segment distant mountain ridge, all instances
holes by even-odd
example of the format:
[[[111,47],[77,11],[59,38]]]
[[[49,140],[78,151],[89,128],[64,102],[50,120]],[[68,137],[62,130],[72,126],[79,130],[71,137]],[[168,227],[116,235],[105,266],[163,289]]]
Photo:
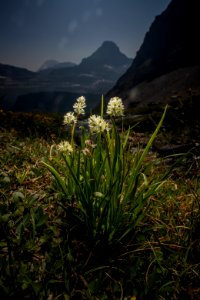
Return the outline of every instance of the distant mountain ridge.
[[[19,68],[2,64],[0,68],[0,84],[1,82],[0,96],[1,106],[11,109],[13,106],[16,110],[23,107],[19,102],[22,101],[22,96],[23,94],[23,106],[27,102],[27,107],[24,107],[24,110],[31,109],[32,106],[28,104],[30,94],[33,103],[34,96],[36,99],[38,93],[45,92],[45,97],[52,95],[56,95],[55,101],[56,101],[58,93],[65,93],[65,97],[60,97],[61,101],[66,101],[66,93],[76,93],[77,96],[86,94],[89,95],[93,94],[99,96],[105,93],[114,85],[116,81],[128,68],[132,64],[132,59],[123,54],[115,43],[110,41],[105,41],[96,51],[89,56],[83,59],[79,65],[75,65],[72,63],[59,63],[55,60],[46,61],[40,68],[40,72],[33,72]],[[47,107],[37,101],[39,110]],[[100,99],[97,97],[94,107]],[[54,101],[51,96],[51,106]],[[61,103],[59,107],[63,107]],[[34,110],[38,109],[34,106]],[[51,112],[51,107],[48,108]]]
[[[58,64],[60,63],[56,60],[50,59],[48,60],[47,60],[43,63],[42,64],[39,68],[38,71],[39,72],[53,67],[57,65]]]
[[[6,79],[11,79],[21,81],[23,81],[31,78],[34,77],[35,73],[35,72],[28,70],[29,69],[14,66],[0,63],[0,77]]]
[[[55,68],[50,71],[47,76],[42,78],[40,75],[40,80],[49,80],[53,83],[62,86],[64,82],[68,91],[73,92],[75,90],[81,93],[92,93],[104,93],[109,90],[109,88],[113,86],[118,78],[125,72],[132,63],[132,59],[127,57],[120,51],[118,46],[113,42],[109,41],[105,41],[95,52],[86,58],[83,59],[80,64],[74,67],[70,68],[65,68],[59,69]]]
[[[46,60],[40,67],[38,70],[38,72],[50,70],[48,69],[53,69],[57,68],[55,69],[64,68],[68,68],[76,66],[76,64],[72,62],[59,62],[55,60]]]
[[[117,67],[124,67],[125,68],[132,63],[132,59],[131,58],[127,58],[127,56],[121,52],[119,48],[114,42],[110,41],[104,41],[100,47],[93,53],[89,56],[85,58],[84,57],[79,65],[78,65],[72,62],[59,62],[56,60],[47,60],[42,64],[38,70],[39,72],[42,71],[49,69],[54,69],[67,68],[77,66],[82,69],[87,69],[91,72],[91,66],[93,70],[95,70],[97,66]]]

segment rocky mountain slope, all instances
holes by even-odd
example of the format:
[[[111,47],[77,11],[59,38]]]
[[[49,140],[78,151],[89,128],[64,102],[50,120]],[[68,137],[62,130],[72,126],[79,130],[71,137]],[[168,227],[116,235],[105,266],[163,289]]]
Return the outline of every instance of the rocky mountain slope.
[[[198,1],[194,0],[172,0],[166,10],[160,15],[156,17],[149,30],[146,34],[143,42],[131,66],[123,76],[118,81],[114,87],[107,94],[107,98],[116,95],[121,97],[126,101],[127,105],[136,106],[138,105],[143,106],[147,103],[151,102],[166,101],[175,96],[185,96],[188,92],[188,88],[195,94],[200,94],[200,45],[198,39],[200,35]]]
[[[139,122],[138,130],[143,132],[146,131],[152,131],[161,116],[165,105],[168,104],[168,111],[163,126],[163,132],[164,140],[167,145],[166,149],[169,150],[169,144],[171,144],[170,149],[178,149],[182,152],[183,146],[188,149],[195,149],[196,153],[200,153],[200,49],[200,45],[198,39],[200,35],[199,16],[198,1],[194,0],[172,0],[166,10],[160,15],[156,17],[149,30],[146,34],[143,42],[133,61],[131,66],[117,82],[115,86],[107,93],[106,100],[114,96],[118,96],[123,99],[127,110],[127,116],[125,121],[128,125]],[[154,148],[161,149],[158,145]]]

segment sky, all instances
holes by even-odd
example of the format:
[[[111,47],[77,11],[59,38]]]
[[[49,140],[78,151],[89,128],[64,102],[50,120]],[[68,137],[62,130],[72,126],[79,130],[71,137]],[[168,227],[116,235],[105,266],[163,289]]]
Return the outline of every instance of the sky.
[[[0,63],[8,64],[29,69],[35,71],[48,59],[54,59],[60,62],[69,62],[80,63],[82,59],[89,56],[106,41],[112,41],[116,43],[122,52],[130,58],[134,58],[142,43],[145,35],[156,16],[161,14],[166,8],[171,1],[169,0],[0,0]]]

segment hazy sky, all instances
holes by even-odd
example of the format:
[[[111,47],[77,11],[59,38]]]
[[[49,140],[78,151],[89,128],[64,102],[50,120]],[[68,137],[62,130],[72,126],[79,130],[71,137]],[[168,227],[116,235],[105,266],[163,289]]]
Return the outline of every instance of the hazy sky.
[[[145,35],[156,16],[163,12],[171,1],[169,0],[0,0],[0,62],[13,65],[27,68],[31,70],[37,70],[46,59],[55,59],[61,62],[68,61],[79,63],[85,57],[90,55],[106,40],[110,40],[116,43],[122,52],[128,56],[134,58],[136,52],[140,47]]]

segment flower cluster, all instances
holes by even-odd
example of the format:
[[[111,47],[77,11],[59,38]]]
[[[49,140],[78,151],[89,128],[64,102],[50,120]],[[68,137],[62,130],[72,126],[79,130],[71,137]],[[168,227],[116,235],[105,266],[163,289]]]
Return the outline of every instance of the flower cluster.
[[[62,142],[58,145],[58,149],[70,155],[73,151],[74,145],[74,138],[75,126],[77,122],[79,116],[85,114],[86,100],[84,96],[79,96],[81,97],[77,98],[75,103],[73,106],[74,112],[69,112],[64,115],[64,119],[63,124],[72,126],[71,131],[71,143],[67,142],[68,141]],[[91,115],[88,120],[88,124],[90,131],[91,134],[95,134],[102,133],[102,132],[110,130],[109,125],[109,123],[104,120],[103,117],[95,115]],[[124,106],[122,102],[122,99],[118,97],[112,97],[108,103],[107,110],[107,114],[114,117],[123,116],[124,112]],[[84,150],[83,148],[83,153],[86,155],[91,155],[92,151],[92,149],[97,145],[93,144],[92,144],[90,140],[86,140],[85,142],[86,146]]]
[[[64,115],[64,119],[63,124],[66,125],[75,125],[77,122],[77,117],[80,115],[84,115],[85,113],[86,101],[85,97],[81,96],[78,99],[77,97],[75,104],[73,105],[74,111],[75,112],[69,112]]]
[[[77,121],[77,119],[73,112],[69,112],[64,115],[64,119],[63,124],[70,125],[72,125],[76,123]]]
[[[85,156],[92,156],[93,149],[98,145],[96,144],[94,144],[92,140],[85,140],[85,146],[86,146],[82,151]]]
[[[58,150],[62,152],[66,152],[64,153],[69,154],[73,153],[73,148],[69,142],[68,141],[65,141],[61,142],[61,143],[57,145]]]
[[[109,102],[108,101],[107,111],[106,113],[111,116],[116,117],[125,115],[124,114],[124,106],[122,102],[122,99],[118,97],[115,97],[111,98]]]
[[[76,103],[73,105],[74,111],[77,115],[83,115],[85,114],[86,100],[84,96],[80,96],[82,97],[77,98]]]
[[[100,116],[93,115],[88,119],[88,123],[90,130],[90,132],[93,134],[103,132],[106,130],[108,131],[109,130],[109,126],[108,122],[107,122]]]
[[[92,142],[94,141],[90,140],[85,140],[86,147],[87,146],[90,148],[94,149],[97,145]]]

